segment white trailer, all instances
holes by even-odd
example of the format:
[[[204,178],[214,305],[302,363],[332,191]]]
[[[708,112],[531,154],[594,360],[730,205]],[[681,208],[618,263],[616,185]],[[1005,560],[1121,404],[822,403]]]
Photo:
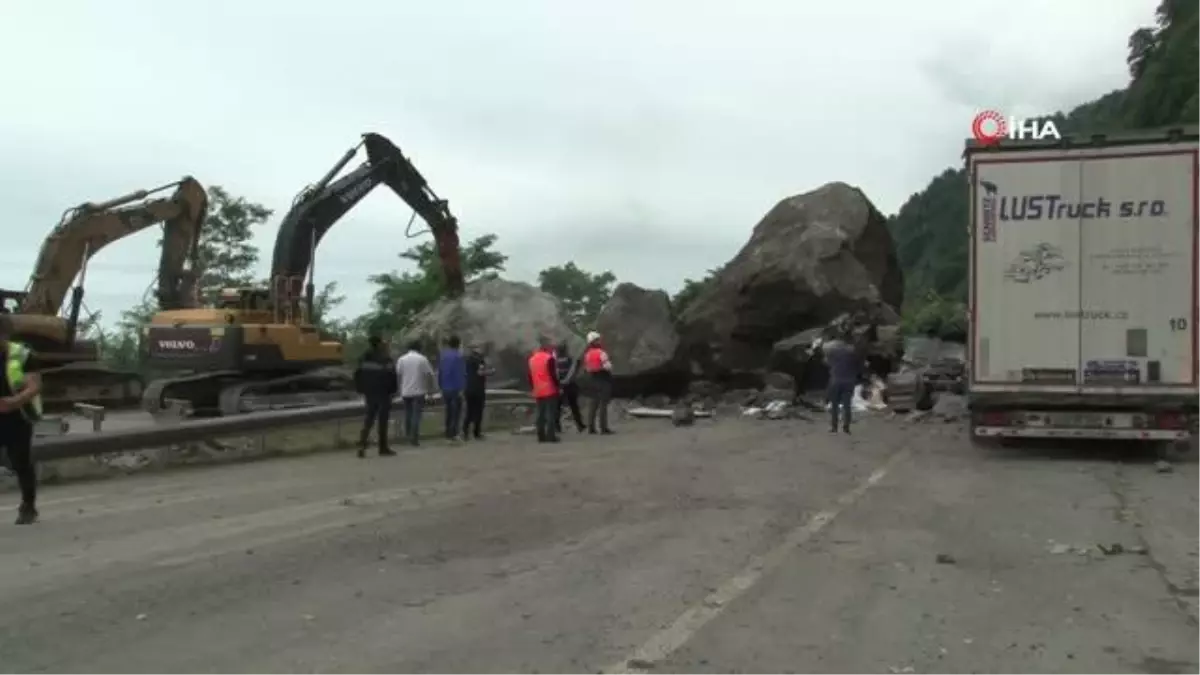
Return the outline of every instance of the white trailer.
[[[973,437],[1114,438],[1166,441],[1186,440],[1195,434],[1198,397],[1197,208],[1199,180],[1196,128],[1123,136],[1098,136],[1049,142],[1015,142],[986,147],[970,141],[965,154],[971,201],[969,395]]]

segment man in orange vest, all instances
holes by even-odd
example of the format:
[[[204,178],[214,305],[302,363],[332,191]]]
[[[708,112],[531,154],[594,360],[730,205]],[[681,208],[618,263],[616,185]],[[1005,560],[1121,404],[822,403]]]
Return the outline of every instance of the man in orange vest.
[[[590,381],[590,395],[588,409],[588,433],[597,434],[597,416],[599,419],[599,432],[603,434],[612,434],[608,421],[608,406],[612,396],[613,385],[612,366],[609,356],[602,346],[600,333],[592,331],[587,336],[587,347],[583,356],[583,366]]]
[[[559,387],[552,339],[543,336],[539,342],[539,349],[532,354],[528,361],[529,379],[536,404],[536,427],[538,442],[556,443],[560,441],[556,434],[556,419],[558,412]]]

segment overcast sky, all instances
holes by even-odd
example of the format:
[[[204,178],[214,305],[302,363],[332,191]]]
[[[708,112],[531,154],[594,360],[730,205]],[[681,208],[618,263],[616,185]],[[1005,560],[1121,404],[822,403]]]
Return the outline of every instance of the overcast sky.
[[[732,257],[759,218],[778,200],[837,179],[859,185],[886,214],[958,159],[973,114],[986,107],[1017,115],[1067,108],[1126,84],[1125,39],[1137,26],[1151,23],[1157,0],[929,0],[846,2],[827,0],[611,0],[597,4],[556,0],[344,0],[340,3],[268,0],[179,2],[5,0],[0,15],[0,207],[4,222],[0,286],[23,288],[41,240],[68,206],[158,185],[188,174],[275,209],[276,216],[255,241],[269,255],[275,224],[301,187],[318,179],[366,131],[382,132],[405,151],[459,218],[463,240],[493,231],[510,259],[507,277],[533,281],[539,269],[572,260],[587,270],[611,269],[619,279],[669,290]],[[369,301],[368,273],[402,267],[395,254],[410,245],[402,233],[411,211],[390,192],[378,188],[326,238],[317,256],[318,281],[336,280],[350,296],[343,313],[360,314]],[[110,320],[144,295],[157,264],[155,228],[99,253],[88,273],[87,304]]]

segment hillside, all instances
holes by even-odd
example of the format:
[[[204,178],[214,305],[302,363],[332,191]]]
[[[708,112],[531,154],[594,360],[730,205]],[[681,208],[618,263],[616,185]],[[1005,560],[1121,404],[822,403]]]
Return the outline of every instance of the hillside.
[[[1063,134],[1123,131],[1197,122],[1198,61],[1200,54],[1197,5],[1194,1],[1163,0],[1157,11],[1155,27],[1135,30],[1129,40],[1130,85],[1065,112],[1050,116]],[[961,332],[955,308],[967,299],[967,245],[968,191],[964,171],[954,167],[935,177],[925,189],[909,198],[888,222],[906,278],[906,325],[912,331],[951,334]]]

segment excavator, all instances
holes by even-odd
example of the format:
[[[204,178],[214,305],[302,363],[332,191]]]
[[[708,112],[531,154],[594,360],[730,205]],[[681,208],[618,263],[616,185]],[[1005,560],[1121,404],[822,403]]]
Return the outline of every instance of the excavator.
[[[224,289],[215,307],[166,311],[155,314],[145,331],[143,353],[151,370],[174,371],[179,375],[148,383],[143,398],[143,408],[153,414],[178,404],[195,416],[234,415],[268,407],[336,400],[353,395],[353,381],[343,369],[343,344],[323,339],[314,323],[314,261],[317,246],[330,228],[377,186],[386,185],[414,210],[405,232],[411,238],[425,233],[412,231],[415,218],[420,215],[435,238],[447,293],[454,297],[465,290],[456,219],[401,150],[381,134],[367,133],[320,180],[302,190],[281,222],[274,245],[268,288]],[[367,158],[357,168],[337,178],[364,146]]]
[[[144,384],[139,374],[111,369],[100,362],[98,344],[78,336],[88,261],[106,245],[161,222],[164,226],[156,293],[161,308],[183,308],[197,305],[193,272],[198,239],[208,212],[208,196],[202,185],[191,176],[150,190],[140,190],[100,203],[85,203],[66,211],[57,225],[43,243],[26,289],[20,291],[0,289],[0,311],[11,316],[15,338],[33,349],[33,359],[42,370],[46,408],[60,410],[78,402],[117,406],[137,405],[143,393]],[[66,316],[59,315],[69,292]],[[161,197],[154,196],[173,189],[173,194]]]

